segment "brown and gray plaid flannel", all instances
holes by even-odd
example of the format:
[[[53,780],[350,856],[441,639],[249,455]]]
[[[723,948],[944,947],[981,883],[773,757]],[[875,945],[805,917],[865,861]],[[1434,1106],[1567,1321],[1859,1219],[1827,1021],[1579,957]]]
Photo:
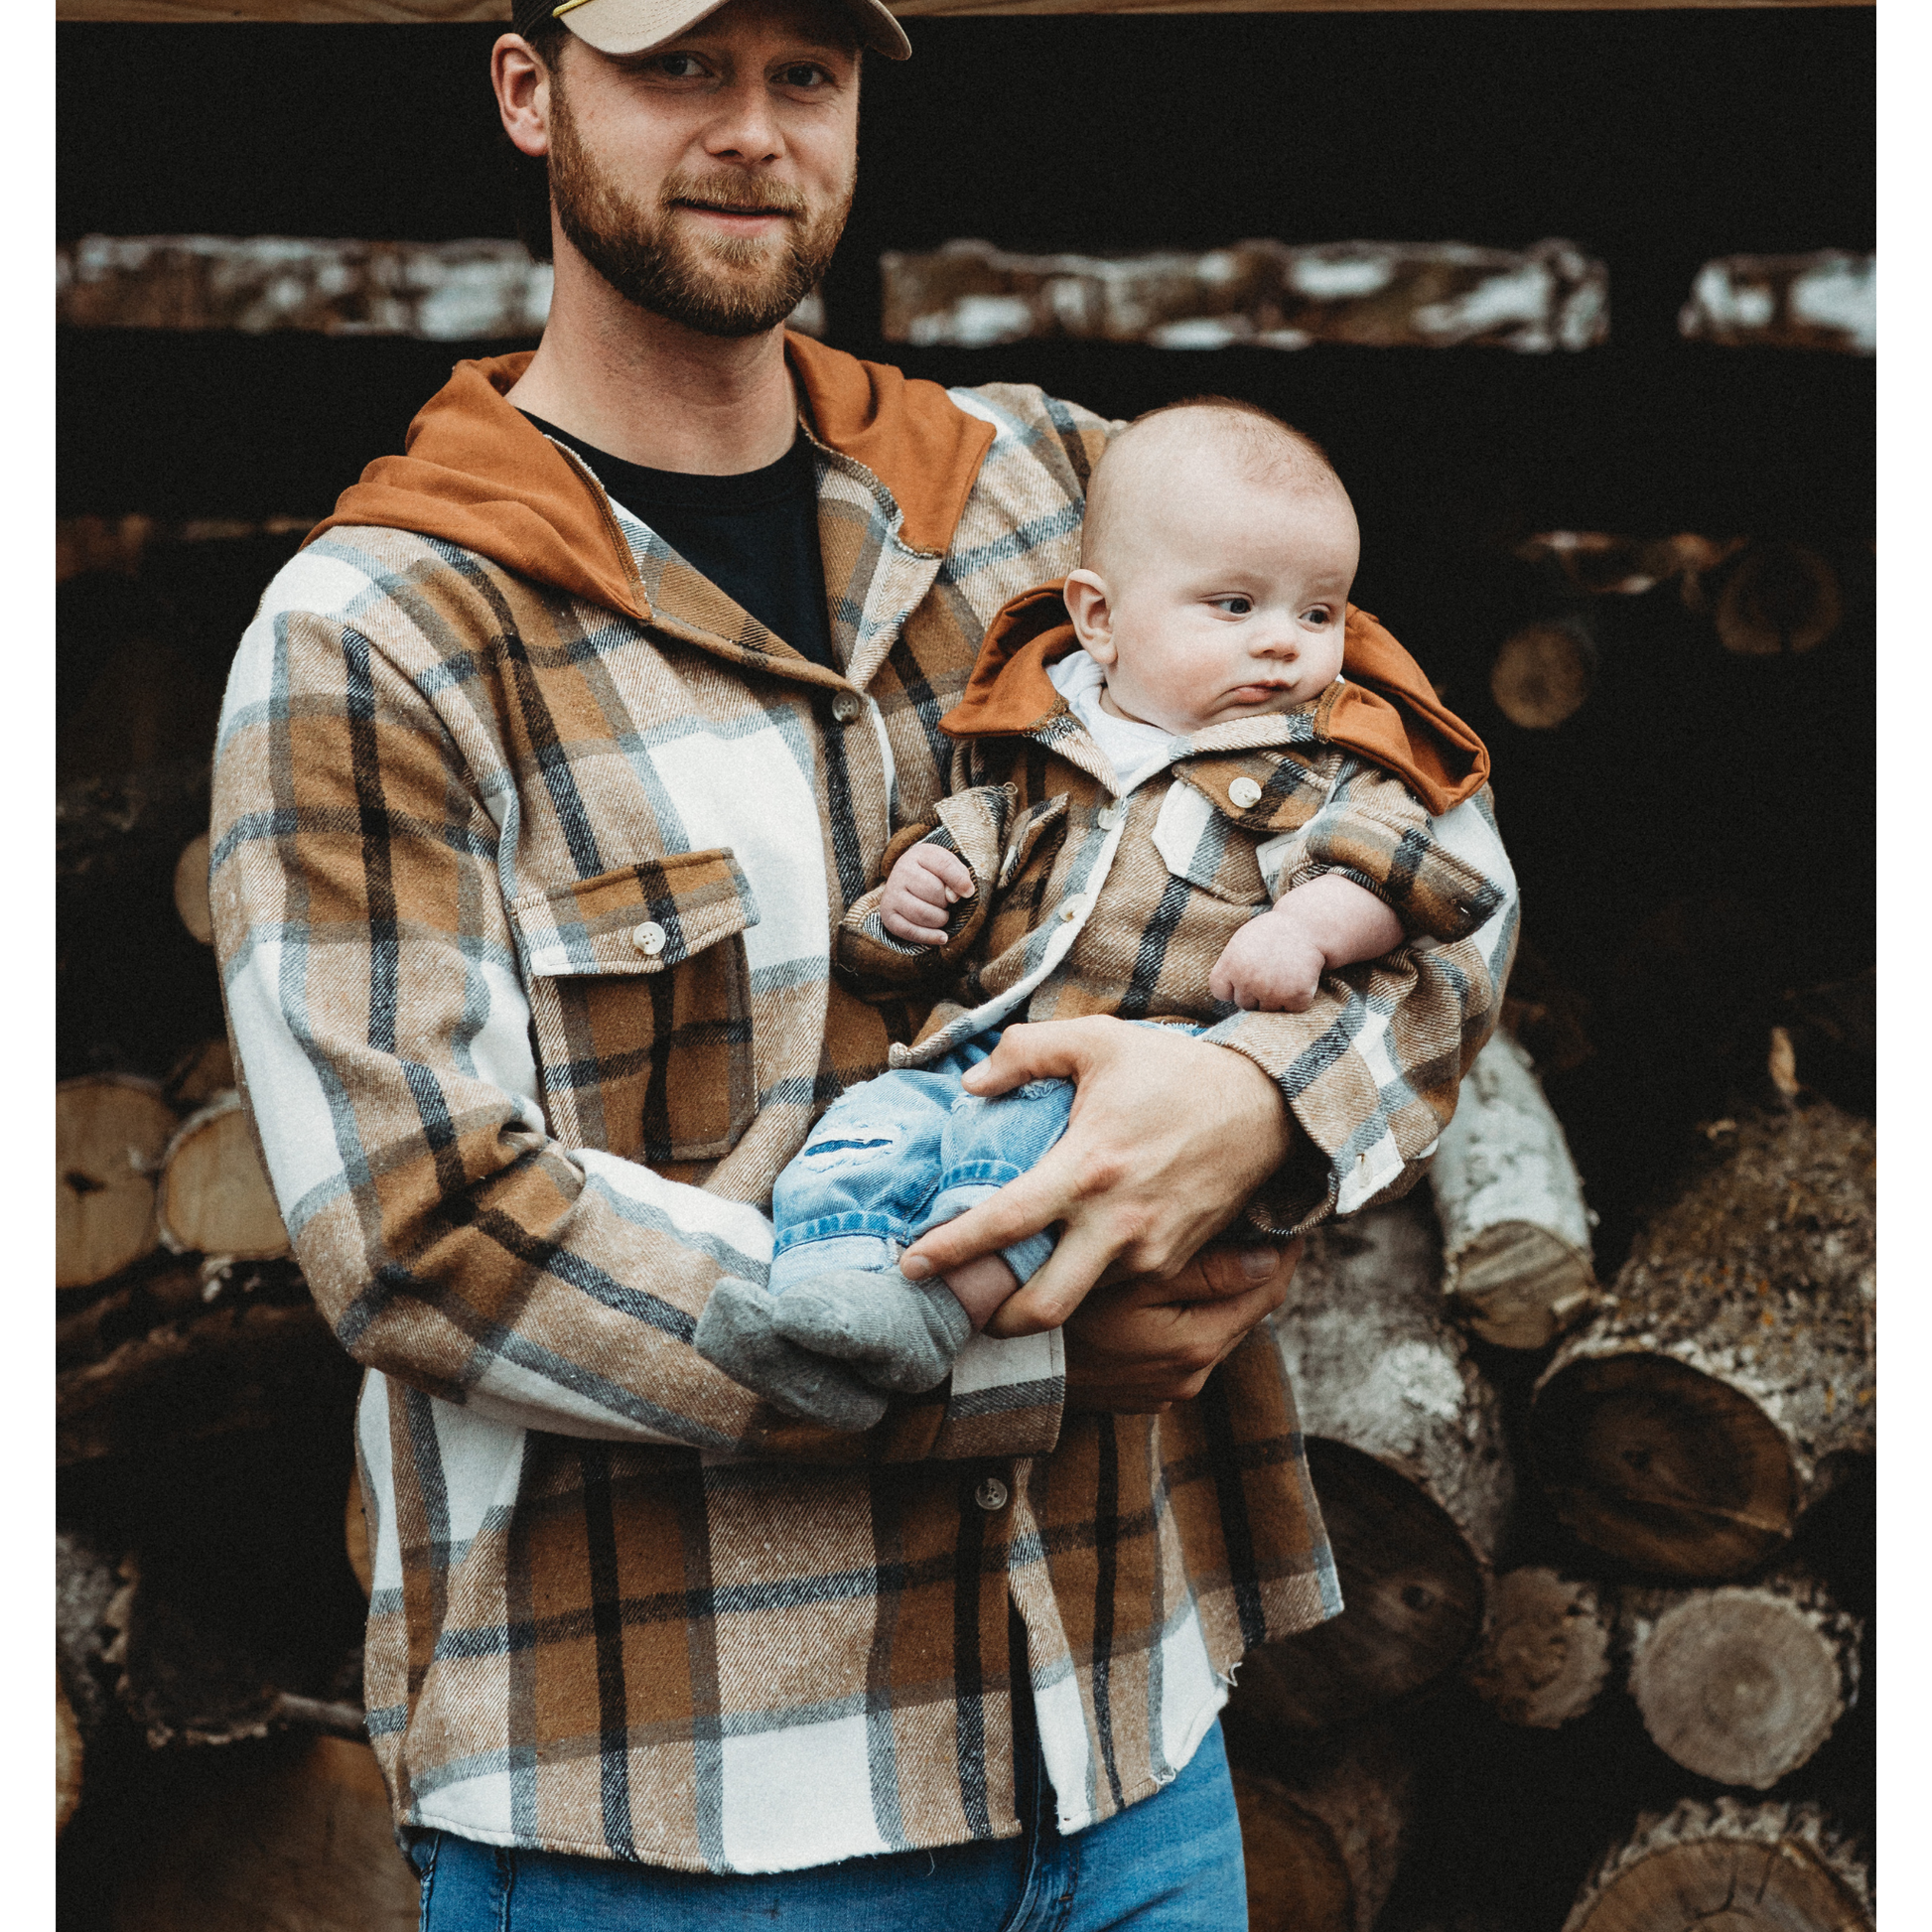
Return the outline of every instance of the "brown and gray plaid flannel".
[[[1087,474],[1109,425],[1026,387],[943,392],[799,342],[791,349],[816,458],[836,674],[794,654],[678,558],[501,399],[522,361],[466,365],[268,591],[235,658],[216,753],[212,887],[220,965],[239,1066],[284,1216],[317,1299],[366,1375],[357,1436],[375,1562],[366,1658],[368,1722],[402,1828],[693,1869],[767,1870],[1015,1833],[1011,1697],[1033,1695],[1063,1825],[1071,1831],[1157,1789],[1194,1750],[1244,1647],[1333,1613],[1339,1602],[1278,1351],[1260,1335],[1225,1362],[1199,1400],[1162,1419],[1063,1413],[1059,1337],[971,1344],[948,1385],[852,1438],[786,1420],[696,1355],[691,1329],[718,1275],[762,1276],[770,1183],[831,1094],[880,1070],[924,1017],[918,1003],[861,1001],[831,975],[833,933],[904,829],[934,823],[951,757],[937,721],[962,694],[986,622],[1016,591],[1072,565]],[[1326,1050],[1364,1123],[1403,1112],[1388,1095],[1440,1088],[1463,1040],[1488,1030],[1493,988],[1416,978],[1370,1024],[1330,1001]],[[1026,1656],[1009,1652],[1009,1603],[1025,1622]]]

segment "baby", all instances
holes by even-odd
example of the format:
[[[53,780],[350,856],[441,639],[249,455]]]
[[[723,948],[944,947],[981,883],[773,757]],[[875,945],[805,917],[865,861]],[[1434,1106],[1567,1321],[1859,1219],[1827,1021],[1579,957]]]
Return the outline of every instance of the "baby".
[[[768,1290],[728,1278],[715,1287],[695,1339],[708,1358],[791,1412],[846,1429],[871,1426],[891,1393],[915,1393],[943,1381],[959,1349],[1052,1252],[1046,1233],[917,1285],[897,1272],[900,1249],[1027,1171],[1065,1129],[1073,1085],[1043,1080],[990,1101],[964,1091],[960,1076],[993,1050],[1002,1023],[1109,1013],[1216,1036],[1238,1011],[1306,1012],[1324,976],[1475,930],[1505,893],[1437,840],[1431,817],[1482,789],[1487,757],[1384,630],[1347,605],[1360,545],[1352,504],[1325,457],[1310,440],[1254,406],[1209,398],[1143,416],[1110,444],[1091,480],[1078,570],[1008,605],[990,627],[965,698],[942,724],[962,745],[937,826],[908,846],[840,927],[840,965],[862,981],[908,990],[940,978],[945,991],[914,1046],[894,1048],[894,1070],[848,1090],[826,1113],[774,1188],[775,1249]]]

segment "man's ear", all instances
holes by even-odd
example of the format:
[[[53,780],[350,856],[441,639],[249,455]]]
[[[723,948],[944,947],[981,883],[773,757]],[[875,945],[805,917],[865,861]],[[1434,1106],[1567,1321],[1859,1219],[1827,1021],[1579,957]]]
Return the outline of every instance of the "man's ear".
[[[491,51],[490,76],[505,134],[520,153],[534,159],[548,155],[551,77],[539,54],[520,36],[508,33],[497,40]]]
[[[1110,592],[1104,580],[1097,573],[1083,568],[1070,573],[1065,581],[1063,596],[1079,643],[1102,666],[1111,666],[1116,654],[1112,633]]]

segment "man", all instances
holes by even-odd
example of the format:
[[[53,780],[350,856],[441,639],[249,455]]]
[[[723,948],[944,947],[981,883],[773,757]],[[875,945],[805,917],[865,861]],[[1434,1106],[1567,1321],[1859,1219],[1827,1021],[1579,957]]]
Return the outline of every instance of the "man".
[[[720,1277],[762,1279],[770,1182],[833,1093],[880,1070],[921,1016],[833,981],[828,940],[842,912],[934,818],[950,752],[935,723],[962,692],[984,624],[1013,594],[1073,566],[1086,474],[1110,426],[1027,387],[946,392],[784,334],[781,322],[825,265],[853,191],[861,54],[910,51],[878,0],[519,1],[491,73],[509,140],[549,169],[557,290],[539,349],[459,369],[270,588],[236,658],[217,750],[212,889],[227,1007],[251,1107],[299,1260],[345,1346],[368,1367],[357,1430],[375,1572],[365,1672],[369,1729],[425,1885],[426,1925],[826,1923],[869,1908],[882,1924],[1204,1926],[1242,1923],[1238,1838],[1215,1716],[1242,1650],[1339,1607],[1277,1349],[1255,1325],[1282,1302],[1295,1251],[1200,1250],[1247,1205],[1281,1232],[1413,1182],[1499,1005],[1514,905],[1463,945],[1421,951],[1393,994],[1323,997],[1304,1016],[1241,1014],[1197,1040],[1098,1019],[1012,1030],[994,1062],[1005,1082],[1071,1074],[1080,1098],[1067,1138],[1031,1175],[947,1230],[946,1265],[1060,1221],[1059,1250],[942,1386],[854,1437],[790,1420],[707,1363],[690,1336]],[[1481,800],[1445,829],[1503,864]]]

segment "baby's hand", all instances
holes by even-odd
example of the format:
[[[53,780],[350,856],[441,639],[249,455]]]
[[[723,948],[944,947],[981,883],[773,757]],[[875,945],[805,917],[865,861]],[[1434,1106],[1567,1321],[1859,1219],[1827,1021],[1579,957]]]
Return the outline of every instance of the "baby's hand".
[[[937,946],[945,941],[948,908],[962,898],[972,897],[975,889],[970,871],[956,854],[932,843],[918,843],[901,854],[889,875],[881,902],[881,918],[887,931],[904,942]]]
[[[1211,996],[1249,1011],[1303,1012],[1311,1004],[1325,963],[1324,953],[1298,920],[1278,907],[1251,919],[1229,940],[1210,973]]]

